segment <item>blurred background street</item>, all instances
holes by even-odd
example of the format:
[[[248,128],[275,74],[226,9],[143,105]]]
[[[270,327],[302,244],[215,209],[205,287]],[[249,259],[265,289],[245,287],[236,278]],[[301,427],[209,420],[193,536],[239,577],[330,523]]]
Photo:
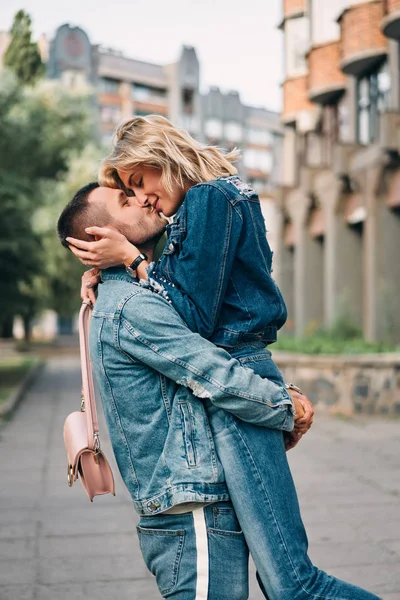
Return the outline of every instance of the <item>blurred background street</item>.
[[[372,590],[386,600],[400,600],[400,185],[400,1],[388,0],[251,0],[236,6],[230,0],[129,3],[117,0],[110,6],[96,0],[73,0],[56,6],[49,0],[28,0],[21,6],[2,0],[0,12],[0,600],[154,599],[159,595],[141,557],[135,530],[136,517],[119,477],[116,498],[98,498],[91,505],[79,485],[67,488],[62,426],[66,415],[79,405],[79,366],[77,354],[77,315],[83,266],[60,244],[55,231],[58,216],[80,186],[96,179],[100,160],[109,153],[115,128],[132,115],[162,114],[207,145],[241,150],[238,172],[258,193],[274,258],[273,275],[288,307],[288,318],[272,351],[286,379],[302,387],[316,407],[317,417],[311,432],[289,456],[309,537],[311,559],[329,572]],[[251,600],[261,599],[252,571]],[[109,458],[111,452],[103,425],[102,438]]]
[[[64,356],[51,360],[10,422],[0,432],[0,600],[140,600],[159,597],[152,576],[147,572],[140,554],[135,528],[137,517],[120,478],[116,477],[116,497],[98,497],[90,503],[79,482],[70,489],[67,484],[65,453],[62,438],[64,416],[80,406],[80,371],[77,356]],[[310,543],[310,556],[317,565],[331,573],[375,592],[384,600],[398,600],[400,596],[400,479],[398,422],[368,417],[353,419],[317,417],[311,431],[289,455]],[[101,443],[108,457],[112,456],[103,421],[101,424]],[[257,588],[252,568],[250,599],[257,600],[264,598]]]

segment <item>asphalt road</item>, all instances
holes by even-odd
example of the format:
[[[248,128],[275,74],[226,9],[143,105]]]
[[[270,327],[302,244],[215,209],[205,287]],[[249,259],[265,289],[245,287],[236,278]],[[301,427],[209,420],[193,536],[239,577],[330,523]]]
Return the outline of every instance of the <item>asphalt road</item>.
[[[143,600],[161,598],[141,558],[135,528],[137,518],[120,478],[116,479],[117,497],[99,497],[91,504],[79,484],[70,489],[66,480],[66,461],[62,437],[63,422],[68,413],[79,408],[79,364],[76,357],[61,356],[50,361],[14,416],[0,431],[0,600]],[[289,455],[310,543],[310,555],[315,564],[332,574],[373,591],[384,600],[400,600],[400,421],[365,418],[345,420],[317,416],[312,430]],[[254,581],[253,567],[250,600],[259,600],[263,598]],[[102,444],[109,458],[111,451],[103,427]]]

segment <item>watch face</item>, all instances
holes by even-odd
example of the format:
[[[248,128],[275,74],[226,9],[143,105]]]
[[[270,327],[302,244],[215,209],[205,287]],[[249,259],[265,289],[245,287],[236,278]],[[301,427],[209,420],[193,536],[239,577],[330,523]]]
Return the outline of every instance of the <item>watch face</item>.
[[[129,266],[127,266],[126,269],[127,273],[134,278],[136,278],[136,271],[134,270]]]

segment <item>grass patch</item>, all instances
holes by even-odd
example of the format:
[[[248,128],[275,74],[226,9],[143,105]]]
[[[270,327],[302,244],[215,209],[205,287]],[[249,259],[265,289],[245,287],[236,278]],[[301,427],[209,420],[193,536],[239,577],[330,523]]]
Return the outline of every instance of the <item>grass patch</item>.
[[[278,341],[274,344],[273,349],[295,353],[314,354],[327,354],[331,355],[336,354],[353,355],[358,354],[381,353],[400,352],[400,345],[392,341],[369,342],[364,339],[360,330],[348,317],[342,317],[336,319],[335,323],[329,328],[314,326],[310,324],[306,335],[302,337],[289,336],[284,334],[279,336]]]
[[[0,361],[0,403],[1,403],[7,400],[13,391],[19,384],[36,361],[34,357],[23,356],[25,357],[15,357],[3,360]]]
[[[386,342],[366,342],[363,338],[341,339],[336,339],[326,334],[313,334],[309,336],[299,337],[280,336],[277,342],[273,345],[273,349],[282,351],[317,355],[318,354],[342,354],[349,355],[375,353],[400,352],[400,347]]]

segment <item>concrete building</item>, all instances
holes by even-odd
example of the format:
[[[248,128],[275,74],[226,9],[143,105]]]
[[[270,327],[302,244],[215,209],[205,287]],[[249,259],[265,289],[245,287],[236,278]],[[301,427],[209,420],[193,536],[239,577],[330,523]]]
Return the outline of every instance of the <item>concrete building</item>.
[[[278,197],[280,224],[278,237],[279,281],[289,308],[289,329],[301,336],[312,325],[332,325],[338,317],[348,316],[363,330],[366,340],[387,339],[400,341],[400,312],[398,304],[400,293],[400,54],[400,1],[291,0],[284,0],[282,29],[285,42],[285,80],[283,84],[283,108],[281,120],[284,127],[283,162]]]
[[[75,85],[89,81],[95,90],[99,132],[103,140],[109,142],[117,124],[132,115],[161,114],[171,119],[173,123],[188,130],[196,138],[228,149],[237,146],[243,149],[243,159],[239,167],[242,175],[255,186],[263,198],[263,205],[267,213],[274,210],[271,192],[274,168],[275,149],[282,135],[282,128],[278,114],[265,109],[243,105],[237,91],[224,93],[217,87],[213,87],[205,94],[200,93],[200,66],[195,49],[189,46],[182,46],[178,61],[171,64],[156,64],[132,59],[113,49],[91,44],[87,34],[81,29],[64,23],[57,31],[49,46],[47,66],[48,77],[64,80],[67,85]],[[42,42],[42,55],[46,51]]]

